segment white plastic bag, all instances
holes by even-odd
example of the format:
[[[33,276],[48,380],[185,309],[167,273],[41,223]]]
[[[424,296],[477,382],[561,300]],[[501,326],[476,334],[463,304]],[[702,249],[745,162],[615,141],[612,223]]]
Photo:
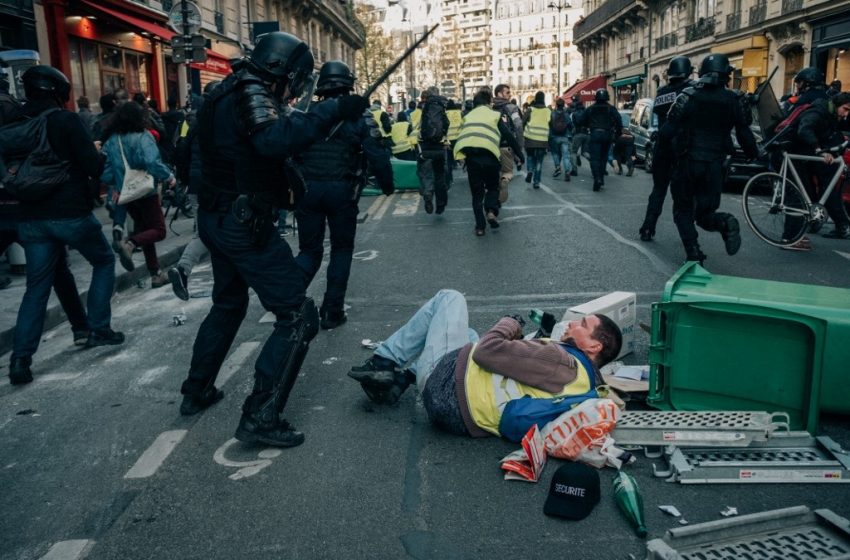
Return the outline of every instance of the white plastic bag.
[[[623,463],[633,459],[630,454],[616,447],[610,433],[615,427],[621,413],[616,403],[610,399],[588,399],[570,410],[565,412],[543,428],[542,435],[547,454],[559,458],[583,462],[598,468],[609,466],[619,469]]]

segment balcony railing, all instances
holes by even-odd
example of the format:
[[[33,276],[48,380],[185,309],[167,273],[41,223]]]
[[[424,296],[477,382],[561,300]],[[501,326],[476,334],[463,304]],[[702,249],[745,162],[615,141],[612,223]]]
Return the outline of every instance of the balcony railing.
[[[224,28],[224,13],[216,11],[214,13],[214,23],[217,33],[224,33],[225,29]]]
[[[667,34],[655,39],[655,48],[656,52],[678,45],[678,36],[676,31],[671,33]]]
[[[767,9],[767,4],[766,0],[760,0],[757,4],[749,8],[749,18],[748,25],[751,26],[756,25],[762,23],[766,19]]]
[[[803,4],[803,0],[782,0],[782,14],[784,15],[802,10]]]
[[[701,17],[698,21],[693,24],[686,26],[685,31],[685,42],[690,42],[714,35],[715,29],[715,16],[705,18]]]
[[[591,32],[599,26],[604,24],[629,7],[637,5],[637,0],[606,0],[600,7],[589,14],[582,20],[575,24],[573,30],[573,41],[577,42],[588,36]]]
[[[741,13],[733,13],[727,14],[726,21],[726,31],[729,32],[738,30],[741,26]]]

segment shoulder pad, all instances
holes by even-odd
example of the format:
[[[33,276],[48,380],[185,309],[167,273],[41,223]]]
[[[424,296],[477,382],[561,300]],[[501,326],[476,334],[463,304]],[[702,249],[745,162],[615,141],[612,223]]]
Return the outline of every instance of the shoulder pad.
[[[696,91],[693,87],[686,87],[677,95],[675,100],[668,112],[668,119],[672,121],[678,119],[681,115],[690,98]]]
[[[279,119],[279,113],[277,105],[271,93],[262,82],[251,80],[239,81],[236,91],[235,107],[237,127],[242,134],[251,135],[264,128],[271,125]]]

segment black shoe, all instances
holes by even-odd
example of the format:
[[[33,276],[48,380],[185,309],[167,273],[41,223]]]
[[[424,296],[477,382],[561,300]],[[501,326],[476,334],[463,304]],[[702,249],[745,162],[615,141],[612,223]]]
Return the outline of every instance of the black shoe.
[[[206,388],[200,395],[184,395],[180,408],[181,415],[186,416],[194,415],[206,409],[220,401],[224,398],[224,392],[214,386]]]
[[[377,355],[372,355],[363,365],[352,367],[348,374],[348,376],[361,383],[376,389],[389,389],[395,381],[398,365],[392,361]]]
[[[571,177],[572,173],[567,173],[569,174],[565,174],[564,179],[565,182],[569,182],[571,181]]]
[[[634,168],[633,167],[629,167],[631,168],[628,168],[627,174],[625,174],[629,177],[632,177],[633,175]]]
[[[5,277],[0,277],[0,289],[4,289],[8,287],[11,283],[11,278],[7,276],[3,276]]]
[[[243,413],[234,437],[239,441],[247,443],[263,444],[278,447],[294,447],[303,443],[305,439],[304,434],[298,431],[284,419],[279,420],[274,426],[267,426],[257,420],[256,416]]]
[[[123,333],[114,331],[111,329],[107,329],[102,331],[92,331],[85,346],[87,348],[91,348],[106,345],[118,345],[124,343],[125,337]]]
[[[578,176],[578,174],[576,169],[572,169],[569,174],[569,175],[574,176]]]
[[[561,169],[560,167],[556,167],[553,173],[553,177],[558,177],[561,173]]]
[[[600,191],[601,189],[601,182],[597,181],[594,181],[593,186],[593,191],[596,192]]]
[[[75,346],[84,346],[86,345],[91,334],[89,330],[84,330],[72,330],[73,338],[73,342]]]
[[[697,245],[692,247],[686,247],[686,261],[693,261],[697,262],[702,266],[707,257],[700,249]]]
[[[437,205],[436,208],[435,213],[438,215],[440,215],[444,213],[446,206],[447,205]]]
[[[532,172],[528,172],[526,175],[525,180],[526,183],[531,183],[533,177],[533,173]]]
[[[498,219],[494,212],[491,211],[486,214],[486,218],[488,223],[492,229],[498,229],[500,226]]]
[[[177,267],[173,267],[168,270],[168,277],[171,283],[175,295],[182,300],[187,301],[189,300],[188,284],[188,276],[183,269],[178,266]]]
[[[836,227],[833,231],[822,234],[822,237],[826,238],[835,239],[850,239],[850,226],[845,226],[841,227]]]
[[[725,230],[722,234],[727,254],[731,256],[737,253],[741,246],[741,240],[739,223],[735,217],[728,214],[725,218]]]
[[[425,205],[425,210],[427,214],[432,214],[434,210],[434,206],[432,201],[430,200],[425,200],[424,207]]]
[[[320,327],[324,330],[333,329],[347,322],[347,316],[343,310],[336,311],[322,310],[320,312]]]
[[[646,227],[642,227],[639,231],[640,235],[640,239],[647,242],[652,241],[655,234],[654,230]]]
[[[11,385],[20,385],[29,383],[33,381],[32,373],[30,368],[31,362],[31,358],[16,358],[11,361],[9,369],[9,377]]]

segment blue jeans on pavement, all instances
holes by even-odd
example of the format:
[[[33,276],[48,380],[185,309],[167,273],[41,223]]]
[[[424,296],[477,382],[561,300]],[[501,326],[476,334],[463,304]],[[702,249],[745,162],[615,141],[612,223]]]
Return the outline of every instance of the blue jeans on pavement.
[[[545,148],[529,148],[526,150],[527,154],[527,172],[533,174],[532,183],[536,188],[540,185],[542,166],[545,158],[546,150]]]
[[[554,149],[552,152],[552,156],[555,167],[562,167],[563,173],[568,174],[572,171],[572,167],[570,155],[570,150],[572,142],[572,138],[568,136],[557,136],[552,138]]]
[[[12,359],[30,357],[37,351],[43,329],[47,304],[57,271],[57,264],[62,262],[66,244],[79,252],[93,267],[92,276],[87,298],[88,322],[93,331],[102,331],[110,328],[111,316],[111,300],[115,282],[115,256],[102,232],[101,225],[92,213],[85,217],[70,219],[21,221],[18,227],[19,236],[26,253],[27,286],[19,309],[15,331]]]
[[[378,346],[375,354],[405,367],[415,374],[419,391],[423,390],[426,382],[436,365],[443,356],[471,342],[478,342],[478,334],[468,326],[468,310],[466,300],[462,294],[454,290],[446,289],[440,291],[419,309],[404,325]]]

